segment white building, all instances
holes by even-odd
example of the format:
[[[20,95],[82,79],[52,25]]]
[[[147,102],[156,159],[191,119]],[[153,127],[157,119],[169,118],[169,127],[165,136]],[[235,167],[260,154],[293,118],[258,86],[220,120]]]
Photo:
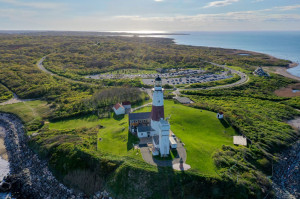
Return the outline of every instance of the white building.
[[[122,101],[122,105],[125,109],[125,112],[126,114],[131,112],[131,103],[128,101],[124,101],[123,103]]]
[[[224,116],[223,112],[219,111],[221,112],[218,112],[217,117],[219,119],[223,119],[224,117]]]
[[[116,115],[126,114],[125,113],[125,109],[121,104],[117,103],[117,104],[113,106],[113,109]]]

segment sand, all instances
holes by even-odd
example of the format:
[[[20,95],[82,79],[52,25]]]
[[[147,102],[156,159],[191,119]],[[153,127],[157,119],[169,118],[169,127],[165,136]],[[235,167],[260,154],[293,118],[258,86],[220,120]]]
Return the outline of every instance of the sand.
[[[8,160],[8,157],[4,143],[4,140],[1,136],[0,139],[0,157],[4,159],[4,160]]]

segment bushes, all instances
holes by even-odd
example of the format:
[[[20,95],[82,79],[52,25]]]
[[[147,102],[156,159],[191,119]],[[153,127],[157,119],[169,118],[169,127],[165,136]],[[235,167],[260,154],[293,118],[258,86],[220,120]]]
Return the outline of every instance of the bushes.
[[[0,84],[0,103],[5,101],[13,97],[13,95],[7,88]]]

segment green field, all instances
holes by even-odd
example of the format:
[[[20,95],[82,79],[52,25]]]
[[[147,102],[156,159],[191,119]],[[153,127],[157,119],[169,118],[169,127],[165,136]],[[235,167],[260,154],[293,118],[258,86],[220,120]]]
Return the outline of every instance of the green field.
[[[217,149],[220,149],[222,145],[232,145],[232,137],[235,133],[234,129],[228,125],[220,122],[216,117],[216,113],[208,111],[197,109],[174,103],[173,101],[167,100],[165,102],[165,116],[167,117],[171,116],[170,120],[171,128],[178,138],[180,138],[185,145],[187,152],[187,163],[191,165],[192,168],[196,169],[202,173],[210,175],[216,175],[215,168],[212,156]],[[115,155],[124,156],[136,156],[137,152],[132,150],[132,144],[137,139],[128,133],[128,117],[126,114],[124,118],[111,118],[99,119],[95,116],[88,116],[70,119],[48,124],[51,129],[65,129],[85,127],[90,127],[100,125],[104,126],[99,130],[98,139],[98,150]],[[150,111],[152,107],[148,107],[138,110],[138,112]]]
[[[141,155],[140,155],[139,151],[133,151],[132,147],[132,143],[137,142],[137,138],[128,133],[128,115],[125,115],[125,117],[113,118],[115,117],[110,118],[98,119],[98,117],[94,115],[87,116],[79,117],[67,119],[56,122],[50,123],[49,126],[50,129],[73,129],[77,128],[88,127],[87,128],[101,125],[101,127],[98,134],[98,138],[97,149],[102,152],[109,154],[117,155],[122,156],[129,156],[141,159]]]
[[[47,117],[50,111],[49,104],[48,106],[47,102],[38,100],[33,100],[35,101],[30,101],[0,106],[0,112],[5,112],[12,113],[19,116],[24,123],[28,131],[34,131],[42,127],[43,123],[43,118]]]
[[[40,120],[43,116],[49,112],[49,107],[47,106],[47,102],[38,100],[34,100],[36,101],[31,101],[23,102],[12,104],[1,106],[0,107],[0,112],[6,112],[13,113],[17,115],[21,118],[23,122],[27,123],[31,122],[35,120]]]
[[[165,102],[165,117],[170,117],[171,129],[174,133],[185,145],[187,152],[187,159],[186,163],[191,165],[192,168],[196,169],[202,173],[212,175],[216,175],[215,168],[212,156],[215,151],[223,146],[221,145],[233,145],[233,139],[232,137],[235,133],[234,129],[224,122],[223,123],[218,120],[216,116],[216,113],[208,111],[197,109],[174,103],[173,101],[167,100]],[[152,107],[148,107],[143,109],[138,110],[139,112],[150,111]]]

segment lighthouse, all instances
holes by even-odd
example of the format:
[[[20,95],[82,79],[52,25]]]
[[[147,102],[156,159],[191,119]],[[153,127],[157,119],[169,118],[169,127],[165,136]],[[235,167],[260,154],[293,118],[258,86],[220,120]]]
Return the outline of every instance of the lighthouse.
[[[155,84],[153,89],[153,99],[152,103],[151,120],[151,126],[155,131],[159,131],[159,123],[161,119],[164,119],[164,103],[163,94],[162,81],[160,77],[158,76],[155,80]]]
[[[158,76],[155,80],[155,84],[153,90],[153,98],[151,116],[151,128],[155,130],[153,135],[158,137],[158,142],[153,141],[154,146],[158,146],[161,157],[165,157],[169,155],[169,139],[170,125],[168,121],[164,120],[164,103],[163,94],[162,81],[160,77]]]

